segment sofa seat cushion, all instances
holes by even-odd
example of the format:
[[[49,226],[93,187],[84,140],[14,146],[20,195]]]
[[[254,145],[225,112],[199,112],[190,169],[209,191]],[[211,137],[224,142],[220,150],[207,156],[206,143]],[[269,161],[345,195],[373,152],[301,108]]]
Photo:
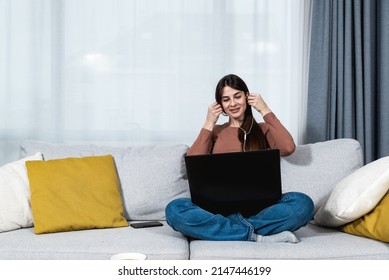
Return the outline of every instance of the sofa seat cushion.
[[[190,258],[203,260],[210,259],[304,259],[389,259],[389,244],[374,240],[343,233],[333,229],[323,228],[310,224],[294,232],[301,240],[298,244],[284,243],[256,243],[248,241],[209,241],[195,240],[190,242]]]
[[[4,260],[8,259],[25,260],[30,259],[51,260],[55,259],[66,260],[76,260],[81,259],[88,260],[109,260],[112,255],[125,252],[131,252],[142,253],[146,255],[148,259],[188,259],[189,255],[188,243],[186,238],[181,234],[172,230],[165,222],[164,226],[151,228],[135,229],[131,227],[100,229],[54,233],[37,235],[33,233],[33,228],[27,228],[9,232],[0,233],[0,259]]]
[[[125,146],[118,147],[108,146],[101,146],[93,144],[58,144],[42,142],[40,141],[29,140],[22,143],[20,150],[20,158],[39,152],[42,153],[45,160],[74,157],[96,156],[109,154],[113,156],[118,173],[123,200],[124,212],[125,217],[129,220],[165,220],[165,206],[173,199],[181,197],[189,197],[189,191],[184,164],[184,156],[189,146],[181,144],[169,145]]]

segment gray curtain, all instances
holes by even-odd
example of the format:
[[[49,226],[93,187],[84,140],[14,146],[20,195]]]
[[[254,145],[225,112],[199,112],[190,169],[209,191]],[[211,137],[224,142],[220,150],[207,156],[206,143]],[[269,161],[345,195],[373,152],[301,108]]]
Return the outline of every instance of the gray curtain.
[[[365,164],[389,154],[389,0],[313,0],[308,91],[307,126],[307,143],[322,141],[340,138],[353,138],[358,140],[363,147]]]

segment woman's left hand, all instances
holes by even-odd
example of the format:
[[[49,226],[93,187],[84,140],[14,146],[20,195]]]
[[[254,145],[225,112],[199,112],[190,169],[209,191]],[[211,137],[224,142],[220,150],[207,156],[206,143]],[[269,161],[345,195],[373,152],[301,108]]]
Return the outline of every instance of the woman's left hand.
[[[271,112],[270,108],[268,107],[266,103],[263,99],[260,94],[249,93],[247,97],[248,104],[253,107],[263,116],[264,116],[268,113]]]

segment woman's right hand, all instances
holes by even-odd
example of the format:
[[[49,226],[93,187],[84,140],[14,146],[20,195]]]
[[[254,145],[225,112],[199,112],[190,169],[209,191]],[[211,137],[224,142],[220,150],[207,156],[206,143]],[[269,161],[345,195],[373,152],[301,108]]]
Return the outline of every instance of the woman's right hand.
[[[219,103],[215,102],[210,105],[209,105],[206,119],[205,123],[203,127],[204,128],[212,131],[221,113],[223,112],[222,107]]]

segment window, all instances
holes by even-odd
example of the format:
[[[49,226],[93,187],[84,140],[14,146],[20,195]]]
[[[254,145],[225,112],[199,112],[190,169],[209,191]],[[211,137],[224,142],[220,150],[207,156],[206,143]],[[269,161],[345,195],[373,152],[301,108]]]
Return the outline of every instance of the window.
[[[18,146],[23,140],[32,139],[55,142],[136,145],[162,143],[184,143],[190,145],[195,139],[205,119],[208,105],[213,102],[216,83],[225,74],[234,73],[243,78],[252,92],[261,93],[265,100],[299,143],[304,129],[304,87],[307,22],[305,15],[309,14],[309,1],[259,0],[164,0],[75,0],[57,1],[1,0],[0,5],[0,131],[0,164],[18,158]],[[219,122],[227,121],[226,117],[221,117]],[[257,120],[262,121],[257,113]]]

